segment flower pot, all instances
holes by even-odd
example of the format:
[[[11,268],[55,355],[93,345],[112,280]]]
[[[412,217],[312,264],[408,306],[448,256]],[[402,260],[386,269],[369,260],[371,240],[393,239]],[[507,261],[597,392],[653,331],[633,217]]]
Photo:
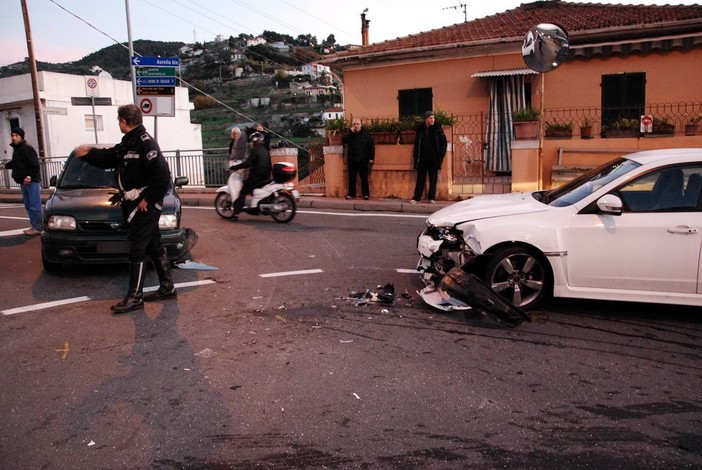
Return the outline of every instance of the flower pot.
[[[588,126],[581,126],[580,129],[580,133],[581,139],[590,139],[594,138],[593,128],[594,127],[590,125]]]
[[[696,123],[685,124],[685,135],[688,136],[692,136],[697,135],[699,125],[700,124]]]
[[[533,140],[538,138],[539,121],[519,121],[513,123],[514,127],[514,134],[516,140]]]
[[[342,132],[338,131],[327,131],[327,139],[328,143],[330,146],[335,145],[342,145],[342,139],[343,135]]]
[[[638,129],[608,129],[603,133],[603,137],[608,138],[616,138],[635,137],[639,137],[642,135]]]
[[[562,130],[545,130],[545,137],[551,139],[570,139],[572,136],[572,129]]]

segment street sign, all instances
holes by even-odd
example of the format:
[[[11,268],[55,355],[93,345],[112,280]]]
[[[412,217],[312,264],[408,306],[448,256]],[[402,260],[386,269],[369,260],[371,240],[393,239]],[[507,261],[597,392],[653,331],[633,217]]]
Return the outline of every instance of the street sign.
[[[176,68],[172,67],[136,67],[136,76],[149,77],[174,77]]]
[[[165,87],[163,86],[171,87],[175,87],[176,83],[176,77],[136,77],[136,85],[140,87],[147,87],[154,86]]]
[[[136,87],[136,96],[154,96],[158,95],[175,96],[175,87],[170,87],[160,86],[162,87],[154,86],[148,86],[144,87]]]
[[[175,117],[175,99],[171,96],[152,96],[150,97],[139,97],[137,103],[144,116],[154,116]]]
[[[131,64],[138,67],[143,66],[152,66],[175,67],[180,67],[179,58],[176,57],[172,58],[150,57],[143,57],[133,56],[131,59]]]
[[[97,77],[89,76],[85,76],[86,96],[98,96],[99,94],[98,82]]]

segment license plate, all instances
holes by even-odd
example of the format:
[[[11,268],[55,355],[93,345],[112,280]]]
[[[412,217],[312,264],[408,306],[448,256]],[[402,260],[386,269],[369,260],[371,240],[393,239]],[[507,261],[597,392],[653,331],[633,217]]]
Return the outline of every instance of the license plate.
[[[96,248],[97,253],[106,254],[116,254],[129,253],[129,243],[126,241],[109,241],[107,242],[98,242]]]

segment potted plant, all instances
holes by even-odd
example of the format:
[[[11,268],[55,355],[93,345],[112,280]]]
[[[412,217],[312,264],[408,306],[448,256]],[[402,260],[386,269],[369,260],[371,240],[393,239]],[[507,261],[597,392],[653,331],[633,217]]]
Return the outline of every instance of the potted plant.
[[[700,122],[702,122],[702,115],[695,117],[690,119],[685,125],[685,136],[692,136],[696,135],[699,129]]]
[[[572,136],[573,125],[572,122],[565,123],[557,122],[558,121],[548,122],[548,120],[545,124],[545,137],[550,138],[571,138]]]
[[[423,123],[421,116],[408,116],[400,119],[397,125],[399,133],[399,144],[413,144],[416,136],[417,130]]]
[[[335,119],[327,119],[325,126],[328,143],[330,145],[341,145],[341,139],[345,131],[351,127],[348,124],[345,119],[341,118]]]
[[[652,134],[663,135],[674,135],[675,131],[675,125],[669,122],[667,118],[660,118],[654,117],[652,127]]]
[[[638,119],[630,118],[620,118],[607,127],[603,131],[603,137],[611,138],[614,137],[640,137],[640,123]]]
[[[590,119],[587,116],[580,124],[580,133],[581,139],[590,139],[594,138],[593,125]]]
[[[532,140],[538,137],[539,118],[540,114],[539,110],[532,107],[528,107],[517,110],[513,115],[514,133],[516,140]]]
[[[398,140],[397,130],[397,121],[389,119],[377,118],[372,118],[368,126],[368,130],[371,134],[375,144],[396,144]]]

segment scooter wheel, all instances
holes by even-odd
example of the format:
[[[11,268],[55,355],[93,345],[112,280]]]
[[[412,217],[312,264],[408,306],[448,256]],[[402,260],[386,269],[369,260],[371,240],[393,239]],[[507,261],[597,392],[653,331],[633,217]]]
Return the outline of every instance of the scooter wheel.
[[[230,219],[234,216],[233,203],[229,194],[225,192],[219,192],[216,197],[214,204],[216,212],[219,216],[226,219]]]
[[[294,198],[290,195],[286,193],[281,193],[273,199],[273,204],[278,205],[285,207],[285,209],[279,212],[271,213],[272,218],[279,223],[288,223],[292,221],[295,216],[296,212],[296,204]]]

